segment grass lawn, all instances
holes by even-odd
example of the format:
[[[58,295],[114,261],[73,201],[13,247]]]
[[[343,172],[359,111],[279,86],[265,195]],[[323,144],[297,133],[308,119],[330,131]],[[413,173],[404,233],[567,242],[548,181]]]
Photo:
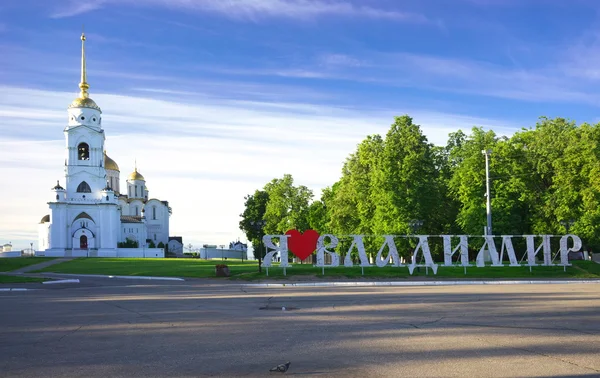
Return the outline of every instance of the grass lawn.
[[[4,272],[11,271],[27,266],[44,262],[50,260],[55,259],[51,257],[16,257],[14,258],[0,258],[0,272]]]
[[[224,263],[220,260],[180,259],[137,259],[115,258],[81,258],[54,265],[40,271],[45,272],[89,274],[183,277],[212,278],[216,277],[214,265]],[[566,267],[566,273],[562,267],[533,267],[531,274],[528,267],[487,267],[483,268],[469,267],[466,276],[462,267],[438,267],[438,273],[435,277],[430,269],[427,276],[425,267],[415,271],[412,277],[447,278],[461,279],[488,278],[508,279],[517,278],[600,278],[600,264],[589,261],[574,261],[572,267]],[[310,264],[295,264],[287,270],[287,279],[296,276],[313,276],[324,279],[335,278],[362,278],[361,267],[346,268],[344,267],[326,268],[324,277],[321,268],[314,267]],[[225,263],[229,266],[231,278],[252,280],[267,278],[265,267],[260,275],[257,270],[257,262],[228,259]],[[411,278],[408,268],[386,267],[382,268],[373,267],[364,269],[364,278]],[[284,278],[282,268],[273,267],[269,269],[269,278]]]
[[[32,277],[14,276],[12,276],[0,275],[0,284],[17,283],[23,283],[40,282],[47,281],[48,279]]]

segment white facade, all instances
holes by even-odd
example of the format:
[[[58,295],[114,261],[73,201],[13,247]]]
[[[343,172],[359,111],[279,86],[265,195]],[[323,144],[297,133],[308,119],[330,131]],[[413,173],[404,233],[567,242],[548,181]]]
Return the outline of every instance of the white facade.
[[[133,195],[120,195],[120,173],[117,163],[106,155],[105,142],[105,134],[102,128],[102,111],[88,95],[89,86],[86,81],[85,53],[83,46],[86,37],[82,34],[82,72],[80,85],[80,96],[71,103],[68,109],[68,123],[64,131],[66,144],[65,169],[65,189],[57,181],[49,201],[50,214],[43,217],[38,227],[39,236],[38,247],[47,256],[96,256],[143,255],[159,242],[168,243],[169,221],[170,209],[167,202],[153,199],[149,200],[144,177],[135,169],[127,181],[127,188]],[[125,248],[129,253],[124,253],[119,244],[129,241],[137,244],[137,248]],[[159,251],[153,251],[150,257],[161,257]],[[151,220],[144,216],[145,210],[150,210]]]

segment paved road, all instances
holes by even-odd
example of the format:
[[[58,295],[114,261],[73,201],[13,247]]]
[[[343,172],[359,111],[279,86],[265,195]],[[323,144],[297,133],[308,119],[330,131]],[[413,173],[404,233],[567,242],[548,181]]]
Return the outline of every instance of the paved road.
[[[199,281],[173,282],[139,282],[111,280],[108,286],[97,280],[92,283],[54,285],[50,288],[24,292],[0,292],[0,376],[81,377],[193,377],[205,376],[254,377],[269,376],[269,367],[288,360],[293,363],[286,375],[334,377],[600,377],[600,284],[584,284],[433,287],[266,288],[252,288],[239,285],[214,285]]]

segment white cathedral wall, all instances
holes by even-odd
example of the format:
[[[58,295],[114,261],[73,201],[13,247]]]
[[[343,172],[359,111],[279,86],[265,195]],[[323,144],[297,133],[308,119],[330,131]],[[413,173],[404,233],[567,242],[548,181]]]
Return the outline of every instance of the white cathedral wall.
[[[139,246],[142,247],[145,243],[145,236],[146,234],[145,229],[145,225],[142,223],[121,223],[121,240],[123,243],[127,239],[137,241]]]
[[[142,211],[144,208],[144,203],[140,200],[134,200],[129,203],[129,213],[124,215],[136,216],[140,216],[142,215]]]
[[[50,221],[46,223],[40,223],[38,226],[38,250],[45,250],[49,248],[49,243],[48,245],[49,240],[51,225]]]
[[[116,192],[120,192],[119,173],[119,172],[114,170],[106,169],[107,180],[111,188]]]
[[[50,203],[50,218],[52,222],[48,244],[49,249],[63,249],[67,248],[67,203]]]
[[[77,187],[82,181],[86,181],[91,189],[92,193],[84,193],[85,198],[98,198],[101,190],[106,186],[105,178],[106,172],[103,167],[104,159],[104,134],[86,127],[81,126],[67,131],[66,132],[67,156],[67,162],[66,189],[68,194],[67,198],[81,198],[80,194],[76,192]],[[87,143],[89,147],[89,160],[78,160],[78,147],[81,143]]]

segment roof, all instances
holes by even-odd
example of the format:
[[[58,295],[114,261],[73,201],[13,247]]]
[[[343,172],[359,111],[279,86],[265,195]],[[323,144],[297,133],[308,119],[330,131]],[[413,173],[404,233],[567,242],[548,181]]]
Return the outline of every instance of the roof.
[[[123,216],[123,215],[120,217],[121,223],[142,223],[142,217],[140,216]]]
[[[114,160],[107,156],[106,151],[104,153],[104,163],[105,169],[109,170],[120,171],[118,166],[116,162]]]
[[[46,215],[41,219],[40,223],[45,223],[50,222],[50,215],[48,215],[50,214]]]
[[[135,168],[135,171],[130,174],[128,178],[128,180],[133,181],[145,181],[145,180],[144,176],[137,171],[137,168]]]

